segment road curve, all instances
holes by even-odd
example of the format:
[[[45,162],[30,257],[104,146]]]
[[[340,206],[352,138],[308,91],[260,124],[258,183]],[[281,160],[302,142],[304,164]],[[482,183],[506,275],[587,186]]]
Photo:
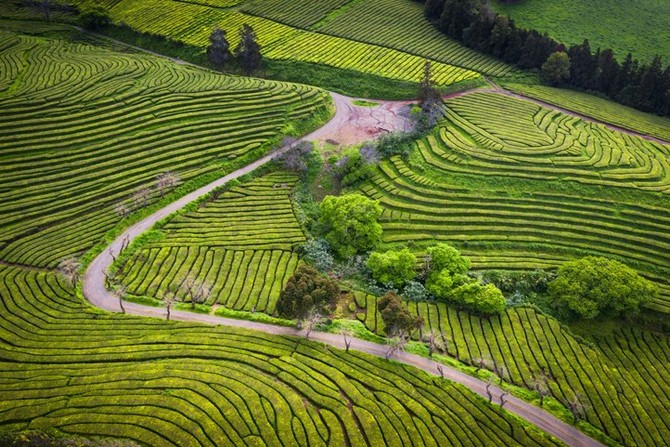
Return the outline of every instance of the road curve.
[[[130,227],[121,234],[89,264],[83,278],[83,293],[87,300],[96,307],[113,312],[121,312],[119,298],[105,288],[105,275],[112,263],[114,256],[118,255],[122,247],[150,228],[157,222],[216,188],[232,180],[249,173],[290,149],[293,145],[288,145],[183,197],[159,210]],[[596,447],[603,445],[572,426],[558,419],[549,413],[516,397],[507,395],[504,408],[535,425],[570,446]],[[440,364],[430,359],[403,352],[394,355],[394,360],[419,368],[435,376],[440,375],[437,366],[441,367],[444,378],[461,384],[482,396],[487,397],[486,383],[450,366]],[[176,320],[237,327],[254,330],[276,335],[304,337],[306,332],[295,329],[243,320],[231,319],[176,310],[171,310],[171,319]],[[166,318],[166,309],[141,305],[136,303],[124,302],[125,313],[149,317]],[[358,339],[353,339],[349,348],[381,357],[385,356],[387,350],[386,346]],[[311,332],[309,339],[340,348],[345,348],[344,339],[339,335],[320,332]],[[339,122],[347,112],[347,98],[340,95],[333,95],[337,111],[331,121]],[[494,402],[500,403],[503,391],[492,385],[490,389]],[[309,141],[319,130],[298,141]]]

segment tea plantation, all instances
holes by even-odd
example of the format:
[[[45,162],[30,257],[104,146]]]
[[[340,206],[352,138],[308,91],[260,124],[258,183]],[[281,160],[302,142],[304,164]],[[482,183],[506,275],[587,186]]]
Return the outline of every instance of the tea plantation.
[[[207,175],[219,176],[221,172],[247,163],[269,149],[268,142],[279,137],[282,131],[300,119],[311,117],[326,109],[330,97],[321,90],[298,85],[266,82],[250,78],[228,77],[144,55],[122,53],[88,43],[71,43],[66,37],[73,34],[60,27],[66,38],[39,36],[50,29],[32,24],[37,35],[30,35],[0,30],[0,64],[4,67],[0,84],[0,150],[3,156],[0,171],[0,196],[3,232],[0,238],[0,258],[7,262],[42,267],[55,267],[63,258],[84,253],[128,212],[143,208],[159,200],[162,192],[156,186],[156,176],[169,171],[178,175],[182,184]]]
[[[497,410],[465,388],[431,377],[414,369],[355,352],[346,353],[311,342],[222,327],[169,322],[102,313],[84,305],[57,275],[40,271],[0,266],[2,342],[0,346],[0,427],[11,430],[56,428],[65,433],[121,437],[154,446],[283,445],[503,445],[542,446],[561,445],[533,428],[526,428],[504,411]]]
[[[173,218],[162,227],[163,237],[158,241],[148,243],[120,268],[119,279],[130,295],[161,298],[170,290],[181,290],[178,296],[183,302],[186,298],[182,283],[190,277],[209,285],[211,290],[205,304],[220,304],[232,309],[249,311],[254,310],[273,314],[279,293],[297,266],[298,256],[292,248],[306,240],[295,216],[289,195],[298,179],[295,175],[274,173],[236,187],[231,188],[216,199],[195,211]]]
[[[422,332],[425,337],[431,330],[445,335],[449,354],[476,367],[482,359],[489,369],[502,369],[504,377],[513,383],[533,390],[539,377],[548,377],[547,383],[551,394],[567,406],[570,398],[576,395],[583,396],[585,407],[583,415],[589,422],[623,445],[661,445],[670,431],[667,419],[658,416],[670,414],[668,368],[670,356],[670,345],[667,337],[634,328],[623,328],[596,338],[596,343],[586,344],[555,320],[529,308],[512,308],[500,316],[492,318],[480,318],[441,303],[409,302],[410,311],[425,318]],[[383,332],[384,326],[377,310],[375,297],[357,294],[356,304],[362,320],[372,331]]]

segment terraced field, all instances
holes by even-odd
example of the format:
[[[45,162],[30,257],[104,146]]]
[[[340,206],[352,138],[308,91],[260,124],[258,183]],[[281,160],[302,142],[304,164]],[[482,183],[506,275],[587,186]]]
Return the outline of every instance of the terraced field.
[[[296,244],[304,242],[305,238],[293,212],[290,194],[298,178],[291,174],[273,173],[226,191],[220,197],[195,211],[173,218],[161,228],[165,235],[160,241],[151,242],[135,253],[121,269],[119,280],[131,295],[163,298],[169,290],[180,290],[180,285],[190,277],[211,285],[212,289],[206,304],[220,304],[232,309],[251,311],[252,309],[272,314],[280,291],[297,266],[298,256],[292,250]],[[187,295],[182,287],[178,297],[184,300]]]
[[[670,289],[666,280],[670,264],[667,235],[670,224],[670,212],[666,208],[624,203],[614,204],[607,200],[548,193],[530,193],[511,197],[500,190],[484,194],[433,180],[415,172],[399,158],[383,165],[372,181],[361,189],[368,196],[379,199],[383,207],[382,222],[385,241],[389,243],[411,241],[416,243],[440,240],[458,244],[472,260],[476,268],[528,269],[556,267],[565,260],[589,254],[598,254],[621,259],[656,281],[661,289],[661,297],[650,306],[657,310],[670,313]],[[421,146],[421,154],[430,163],[431,159],[425,144]]]
[[[156,186],[156,176],[167,171],[176,172],[183,182],[245,164],[260,155],[288,124],[311,117],[325,109],[330,100],[326,92],[305,86],[224,76],[140,54],[126,54],[83,43],[70,43],[64,39],[38,35],[55,30],[73,38],[79,36],[61,27],[32,24],[23,28],[37,35],[0,31],[0,141],[0,203],[2,235],[0,239],[0,259],[11,263],[53,267],[63,258],[85,252],[121,219],[117,211],[120,204],[130,211],[155,202],[161,195]],[[141,200],[133,200],[133,193],[144,191]]]
[[[549,446],[558,444],[533,429],[523,427],[505,411],[495,409],[466,389],[415,370],[363,354],[347,353],[310,342],[222,327],[161,321],[99,312],[86,306],[52,273],[0,266],[0,307],[3,341],[0,345],[0,428],[17,430],[53,427],[67,433],[121,437],[150,445],[173,446],[196,445],[493,445]]]
[[[431,163],[445,170],[490,175],[549,180],[557,179],[597,185],[642,189],[647,191],[666,192],[670,190],[670,147],[609,130],[600,125],[589,123],[562,113],[541,107],[533,103],[492,93],[476,93],[448,100],[447,124],[441,127],[439,135],[424,141],[425,153],[432,155]]]
[[[449,354],[467,363],[475,365],[483,358],[490,368],[504,368],[506,379],[515,384],[533,389],[536,380],[544,374],[549,377],[548,383],[551,394],[567,406],[567,401],[577,394],[586,408],[583,415],[593,425],[621,444],[630,446],[663,445],[670,432],[669,418],[670,414],[670,341],[668,337],[636,329],[618,329],[611,334],[598,337],[593,347],[581,343],[556,321],[528,308],[512,308],[499,317],[487,319],[476,317],[443,304],[419,303],[409,302],[409,310],[424,317],[424,334],[431,330],[444,333],[447,340]],[[370,330],[383,331],[383,322],[378,314],[374,297],[357,294],[356,301],[362,320]]]
[[[214,26],[220,26],[229,32],[229,38],[232,48],[237,44],[237,31],[245,22],[254,27],[265,57],[277,60],[297,60],[365,73],[402,81],[417,82],[421,79],[425,59],[432,60],[434,79],[440,86],[480,78],[479,73],[500,76],[519,73],[500,62],[467,49],[441,35],[423,18],[420,9],[411,5],[405,13],[411,15],[413,23],[421,28],[422,35],[431,40],[430,51],[420,50],[419,39],[412,44],[388,43],[400,41],[400,36],[410,28],[393,29],[380,34],[373,42],[344,32],[323,30],[315,25],[330,14],[340,15],[339,6],[347,10],[351,6],[340,0],[312,3],[307,6],[305,1],[291,2],[290,8],[278,1],[242,3],[238,8],[213,7],[201,2],[188,2],[165,0],[151,0],[140,2],[133,0],[121,0],[109,8],[113,21],[125,23],[140,31],[164,35],[191,45],[205,47],[208,43],[208,36]],[[88,4],[91,0],[78,0],[75,4]],[[396,7],[410,1],[385,6]]]
[[[516,93],[541,100],[553,105],[577,112],[611,124],[670,142],[670,118],[649,114],[585,93],[539,85],[504,84],[504,87]]]

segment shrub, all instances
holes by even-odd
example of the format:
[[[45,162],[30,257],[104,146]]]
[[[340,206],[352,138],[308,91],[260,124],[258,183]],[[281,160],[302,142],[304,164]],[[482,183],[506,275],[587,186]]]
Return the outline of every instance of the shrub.
[[[440,243],[428,249],[430,260],[429,269],[429,273],[438,272],[446,269],[451,275],[464,275],[469,269],[471,264],[469,259],[462,256],[460,252],[455,248],[445,243]]]
[[[320,214],[318,230],[324,234],[325,239],[340,257],[345,259],[360,253],[374,249],[381,239],[382,233],[382,227],[376,220],[381,216],[382,210],[378,201],[370,199],[360,194],[347,194],[339,197],[331,196],[326,196],[320,206]]]
[[[384,253],[380,253],[376,252],[371,254],[366,264],[367,267],[371,270],[373,278],[380,283],[385,284],[390,284],[396,287],[400,287],[416,276],[415,268],[416,262],[416,257],[409,249],[405,248],[398,251],[390,250]]]
[[[501,291],[495,285],[491,284],[483,285],[477,282],[471,282],[462,285],[453,290],[451,302],[457,306],[474,313],[486,316],[496,315],[504,311],[506,307],[506,301]]]
[[[419,316],[413,316],[397,294],[393,292],[389,292],[379,299],[377,306],[385,325],[387,335],[392,335],[404,332],[408,334],[423,326],[423,318]]]
[[[330,271],[333,267],[333,257],[330,252],[330,248],[327,242],[322,239],[309,239],[303,246],[303,259],[313,265],[318,270],[324,272]]]
[[[383,158],[389,158],[398,155],[404,158],[408,157],[412,150],[413,146],[413,138],[411,134],[397,133],[386,133],[379,138],[377,144],[377,149]]]
[[[408,281],[405,286],[402,292],[402,295],[405,300],[412,301],[425,301],[431,298],[429,293],[425,286],[419,282],[415,281]]]
[[[374,171],[374,165],[367,162],[360,152],[356,151],[344,155],[342,158],[335,163],[335,173],[341,184],[345,187],[352,186],[362,182],[370,177]]]
[[[562,317],[592,319],[602,315],[613,317],[622,315],[630,317],[638,314],[641,306],[658,295],[658,289],[654,284],[643,278],[635,271],[629,267],[617,261],[601,257],[590,256],[581,259],[564,263],[558,270],[557,278],[549,283],[548,291],[554,307]]]
[[[295,318],[299,320],[304,320],[313,309],[323,313],[329,313],[327,308],[332,308],[339,294],[339,288],[334,281],[319,274],[317,270],[307,264],[301,264],[288,281],[281,293],[276,307],[279,315],[284,318]]]

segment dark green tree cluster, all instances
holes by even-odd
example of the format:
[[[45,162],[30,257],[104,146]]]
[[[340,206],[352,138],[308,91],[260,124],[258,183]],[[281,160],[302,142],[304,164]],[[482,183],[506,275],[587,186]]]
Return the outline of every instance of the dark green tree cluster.
[[[401,334],[409,335],[416,330],[423,326],[423,318],[419,316],[415,316],[411,314],[407,307],[403,302],[400,296],[393,292],[389,292],[378,300],[377,306],[386,327],[386,335],[391,336]]]
[[[262,68],[262,60],[261,47],[258,42],[256,35],[252,27],[245,23],[240,30],[239,35],[239,43],[235,49],[234,53],[230,51],[230,45],[227,39],[227,33],[217,27],[212,32],[209,37],[210,43],[206,50],[210,61],[218,68],[222,69],[226,68],[233,59],[233,53],[237,63],[242,70],[246,75],[250,75],[256,72]]]
[[[612,317],[624,316],[629,317],[637,315],[643,305],[658,295],[658,289],[654,284],[643,278],[635,271],[629,267],[617,261],[601,257],[589,257],[564,263],[558,270],[557,277],[549,283],[548,290],[553,306],[562,317],[573,319],[577,318],[588,319],[593,319],[601,316]]]
[[[111,23],[108,10],[102,6],[98,5],[93,5],[82,10],[78,18],[80,26],[88,30],[95,31],[100,30]]]
[[[663,67],[661,56],[656,56],[650,64],[642,64],[629,53],[621,64],[616,60],[611,49],[592,51],[587,39],[580,45],[573,45],[569,48],[539,31],[518,28],[512,19],[492,12],[485,2],[469,0],[425,0],[425,14],[440,31],[462,42],[469,47],[525,69],[537,69],[542,71],[544,79],[555,85],[561,84],[587,90],[597,91],[620,103],[648,112],[670,116],[670,66]],[[569,74],[565,75],[566,66]]]
[[[300,320],[304,320],[309,316],[311,312],[317,312],[327,314],[329,309],[334,305],[340,291],[338,285],[332,280],[320,274],[317,270],[310,266],[305,264],[301,264],[288,281],[281,293],[276,308],[279,315],[285,318],[294,318]]]

